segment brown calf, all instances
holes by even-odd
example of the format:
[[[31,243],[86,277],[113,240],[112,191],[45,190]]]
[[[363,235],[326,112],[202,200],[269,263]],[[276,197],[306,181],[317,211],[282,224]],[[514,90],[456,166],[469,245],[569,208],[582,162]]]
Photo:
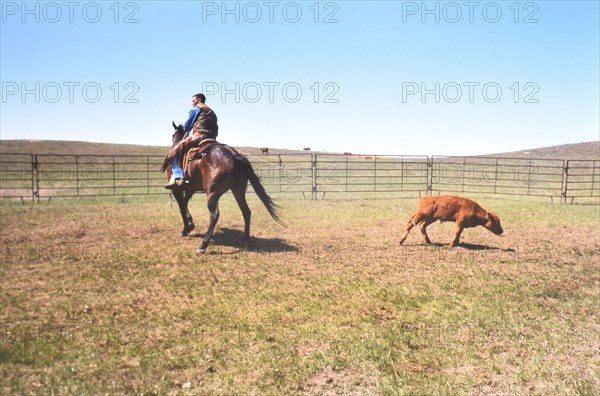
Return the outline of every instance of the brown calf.
[[[268,154],[269,152],[269,148],[262,148],[260,149],[262,153],[263,154]]]
[[[454,221],[456,225],[454,237],[450,244],[452,246],[458,246],[460,236],[464,228],[470,228],[478,226],[482,226],[497,235],[501,235],[503,232],[498,216],[484,209],[476,202],[467,198],[452,196],[440,196],[438,197],[425,197],[420,199],[417,209],[409,218],[405,231],[400,240],[400,245],[405,241],[410,231],[413,227],[418,226],[426,243],[430,245],[431,241],[426,232],[426,227],[437,221]]]

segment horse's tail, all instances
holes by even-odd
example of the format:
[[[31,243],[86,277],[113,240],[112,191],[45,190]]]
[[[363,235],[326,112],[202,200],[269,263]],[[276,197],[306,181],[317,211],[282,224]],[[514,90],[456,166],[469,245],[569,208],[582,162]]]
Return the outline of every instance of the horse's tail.
[[[198,142],[191,137],[187,138],[182,140],[168,151],[166,155],[161,168],[161,172],[165,172],[168,167],[172,165],[173,159],[177,158],[180,160],[182,159],[185,152],[192,148],[197,146]]]
[[[240,155],[240,159],[241,159],[247,174],[249,180],[255,192],[258,196],[261,201],[264,205],[271,216],[279,225],[285,226],[285,223],[280,219],[279,210],[280,207],[274,203],[270,196],[268,195],[260,181],[260,178],[256,174],[247,158]]]

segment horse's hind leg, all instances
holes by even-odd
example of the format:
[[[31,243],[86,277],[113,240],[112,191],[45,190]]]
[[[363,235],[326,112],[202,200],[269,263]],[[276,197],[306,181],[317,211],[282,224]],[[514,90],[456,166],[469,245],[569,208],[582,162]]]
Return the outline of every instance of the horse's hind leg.
[[[219,218],[220,213],[219,212],[218,201],[221,194],[211,193],[208,196],[208,201],[207,205],[210,213],[210,222],[202,243],[200,247],[198,248],[197,253],[205,253],[206,249],[208,246],[212,237],[216,224]]]
[[[250,235],[251,211],[247,203],[245,193],[246,195],[247,182],[244,184],[236,187],[231,190],[239,206],[243,216],[245,225],[244,234],[241,241],[249,241]]]

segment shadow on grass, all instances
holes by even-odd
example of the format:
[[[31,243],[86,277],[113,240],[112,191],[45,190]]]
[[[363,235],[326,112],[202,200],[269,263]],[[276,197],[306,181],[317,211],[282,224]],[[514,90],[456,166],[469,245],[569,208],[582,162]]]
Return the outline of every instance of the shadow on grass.
[[[419,244],[411,245],[426,248],[428,247],[434,249],[460,249],[472,251],[500,251],[509,253],[512,252],[512,253],[517,252],[512,248],[502,248],[494,246],[475,244],[465,243],[461,243],[456,247],[452,247],[447,243],[434,243],[428,244],[423,243]],[[412,246],[407,244],[405,246]]]
[[[297,253],[302,250],[298,247],[287,243],[284,239],[278,238],[262,238],[251,235],[250,240],[246,242],[242,241],[243,234],[242,230],[226,228],[219,228],[213,235],[211,242],[211,246],[233,247],[241,251],[257,253],[267,253],[271,254],[284,253]],[[204,234],[196,233],[189,236],[196,239],[204,238]],[[232,255],[237,252],[231,252]]]
[[[466,243],[466,244],[461,243],[457,248],[461,248],[466,250],[481,251],[494,251],[511,252],[515,252],[515,249],[511,248],[501,248],[493,246],[474,244],[470,244]]]

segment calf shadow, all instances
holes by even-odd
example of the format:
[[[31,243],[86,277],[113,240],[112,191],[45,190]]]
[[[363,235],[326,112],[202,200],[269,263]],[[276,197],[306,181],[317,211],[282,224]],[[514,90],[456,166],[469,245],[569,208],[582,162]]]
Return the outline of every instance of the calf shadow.
[[[515,252],[515,250],[511,248],[502,248],[493,246],[476,244],[465,243],[461,243],[455,248],[461,248],[466,250],[479,251],[494,251],[511,252]]]
[[[279,238],[264,238],[253,236],[246,242],[242,241],[243,234],[242,230],[226,228],[220,228],[213,233],[211,244],[215,247],[230,247],[238,249],[238,251],[275,254],[280,253],[297,253],[301,251],[301,248],[290,244],[283,239]],[[193,238],[203,238],[204,234],[196,233],[189,236]],[[238,252],[231,252],[232,255]]]
[[[468,243],[460,243],[457,247],[452,247],[447,243],[434,243],[428,244],[422,243],[420,244],[415,244],[415,246],[428,247],[439,249],[443,248],[454,249],[460,249],[472,251],[490,251],[515,252],[515,249],[511,248],[502,248],[494,246],[485,245]],[[409,245],[402,245],[405,246],[411,246]]]

